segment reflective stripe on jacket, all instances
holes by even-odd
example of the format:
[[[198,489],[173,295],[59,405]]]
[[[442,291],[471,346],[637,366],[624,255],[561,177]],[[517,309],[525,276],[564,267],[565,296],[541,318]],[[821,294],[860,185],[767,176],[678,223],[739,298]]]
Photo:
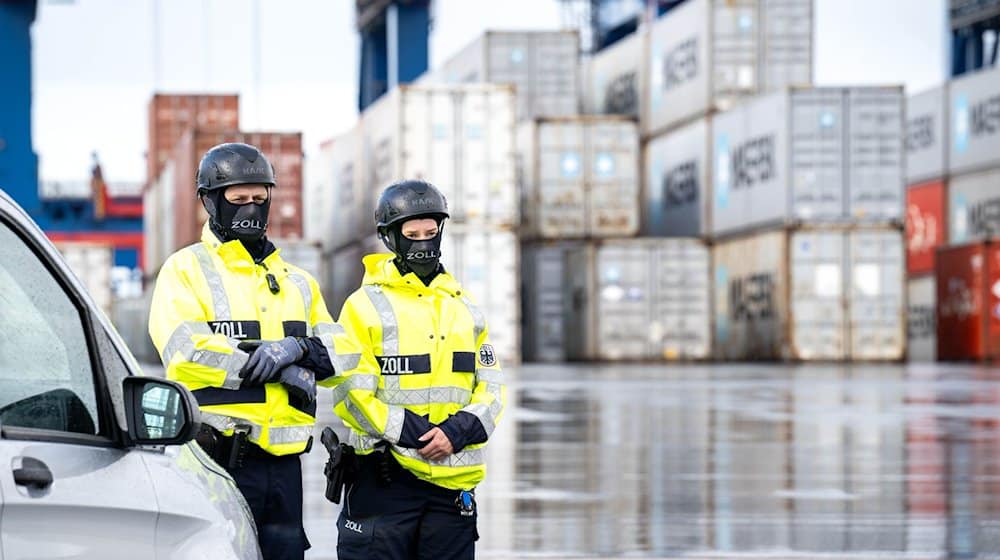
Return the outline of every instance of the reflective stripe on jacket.
[[[201,242],[178,251],[165,262],[158,275],[150,310],[149,333],[166,369],[166,378],[182,382],[195,394],[202,411],[202,421],[228,435],[237,424],[249,424],[249,439],[276,456],[305,451],[315,420],[315,405],[297,408],[291,404],[284,386],[279,383],[268,383],[263,386],[242,388],[239,373],[249,356],[237,346],[243,340],[276,340],[288,336],[319,336],[329,353],[337,371],[356,367],[360,356],[358,347],[331,318],[315,280],[306,272],[284,261],[276,249],[258,266],[239,241],[221,242],[205,225]],[[273,294],[265,276],[269,273],[273,275],[280,289]]]
[[[335,392],[335,411],[352,429],[351,442],[361,454],[368,453],[380,439],[393,443],[392,452],[400,463],[420,478],[446,488],[471,490],[485,475],[485,443],[473,444],[439,462],[431,462],[421,457],[416,450],[397,445],[407,409],[437,425],[459,411],[471,413],[479,419],[487,435],[491,435],[504,409],[505,390],[498,358],[489,343],[487,324],[482,313],[452,276],[446,272],[438,275],[428,288],[413,274],[401,275],[392,261],[393,255],[377,254],[364,257],[366,272],[362,287],[350,296],[338,320],[376,359],[379,373],[374,375],[358,370],[346,374]]]

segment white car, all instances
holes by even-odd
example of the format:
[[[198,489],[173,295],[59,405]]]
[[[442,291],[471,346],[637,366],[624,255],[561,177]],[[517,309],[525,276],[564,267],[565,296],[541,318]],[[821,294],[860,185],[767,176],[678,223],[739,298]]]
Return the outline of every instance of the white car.
[[[200,418],[196,402],[186,388],[168,380],[141,376],[138,365],[112,326],[35,223],[7,194],[0,190],[0,512],[0,559],[50,558],[109,559],[256,559],[260,557],[251,512],[232,479],[193,442]]]

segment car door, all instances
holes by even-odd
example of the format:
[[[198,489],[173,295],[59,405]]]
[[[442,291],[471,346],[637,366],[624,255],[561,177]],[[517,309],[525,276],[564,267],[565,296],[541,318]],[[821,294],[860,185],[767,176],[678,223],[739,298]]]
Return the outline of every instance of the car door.
[[[107,346],[108,335],[94,319],[92,303],[78,295],[64,268],[39,245],[36,231],[20,214],[6,212],[8,205],[0,205],[0,495],[4,501],[0,513],[0,541],[3,558],[153,558],[158,504],[141,453],[122,448],[104,369],[108,366],[97,346]]]

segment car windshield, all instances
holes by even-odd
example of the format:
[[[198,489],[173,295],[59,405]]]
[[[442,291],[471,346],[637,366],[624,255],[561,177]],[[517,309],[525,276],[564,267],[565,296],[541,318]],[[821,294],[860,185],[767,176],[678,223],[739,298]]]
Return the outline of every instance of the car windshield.
[[[81,314],[66,291],[27,244],[5,223],[0,222],[0,344],[0,424],[92,434],[98,433],[95,421],[98,417],[91,361]]]

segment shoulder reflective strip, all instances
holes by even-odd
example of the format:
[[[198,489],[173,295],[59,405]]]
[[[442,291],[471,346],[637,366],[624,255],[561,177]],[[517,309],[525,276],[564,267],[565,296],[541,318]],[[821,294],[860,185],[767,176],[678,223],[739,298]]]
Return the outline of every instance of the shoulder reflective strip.
[[[378,376],[371,374],[351,374],[345,378],[342,382],[333,389],[334,404],[338,403],[347,398],[347,393],[352,390],[367,390],[373,392],[377,390],[379,380]]]
[[[376,397],[387,404],[400,405],[434,404],[455,403],[464,406],[470,402],[472,394],[469,390],[456,387],[433,387],[420,389],[385,389],[376,391]]]
[[[480,368],[476,370],[477,379],[489,383],[504,384],[503,375],[502,370]]]
[[[207,387],[192,391],[193,395],[201,406],[206,406],[226,404],[241,404],[262,403],[266,403],[266,391],[264,386],[257,386],[255,387],[249,387],[233,390],[214,387]]]
[[[377,355],[375,357],[379,364],[382,375],[387,376],[431,373],[431,363],[430,354],[421,354],[419,355]]]
[[[191,246],[191,250],[195,253],[206,282],[209,288],[213,303],[214,317],[217,320],[227,320],[231,318],[231,314],[230,307],[222,278],[219,273],[206,247],[201,242]]]
[[[312,293],[307,279],[303,276],[297,273],[291,273],[287,278],[296,285],[301,294],[304,306],[304,317],[307,323],[311,317],[312,305]],[[306,336],[309,336],[308,332]]]
[[[312,434],[312,425],[306,426],[295,426],[273,427],[268,430],[268,440],[269,444],[277,444],[304,443],[309,439]]]
[[[193,362],[206,366],[221,369],[226,372],[222,385],[225,389],[235,389],[240,388],[242,381],[238,374],[250,356],[238,348],[238,341],[226,339],[232,349],[232,353],[225,353],[196,349],[192,336],[198,335],[212,336],[212,332],[206,323],[189,321],[182,323],[177,327],[165,346],[161,359],[165,367],[169,367],[170,361],[176,353],[180,353],[184,361]]]
[[[364,289],[380,318],[382,329],[382,354],[387,355],[394,355],[399,353],[399,345],[398,324],[394,311],[390,302],[379,286],[365,285]]]
[[[476,370],[476,354],[473,352],[463,352],[455,351],[453,355],[452,371],[460,373],[474,373]]]
[[[465,304],[473,319],[474,323],[474,342],[479,345],[479,339],[484,330],[486,325],[484,316],[477,306],[472,303],[466,296],[462,296],[461,301]]]

